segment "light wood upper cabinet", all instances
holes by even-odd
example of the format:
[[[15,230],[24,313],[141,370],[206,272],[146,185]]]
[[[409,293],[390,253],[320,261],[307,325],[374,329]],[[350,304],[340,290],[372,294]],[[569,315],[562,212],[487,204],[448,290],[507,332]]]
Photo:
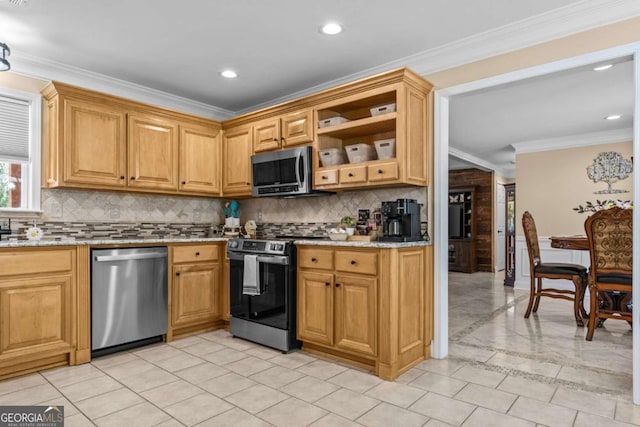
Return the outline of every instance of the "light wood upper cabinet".
[[[99,105],[78,99],[65,99],[64,104],[64,120],[62,128],[64,132],[63,138],[65,147],[63,160],[64,168],[63,180],[67,183],[77,183],[82,184],[88,182],[100,185],[119,187],[126,187],[126,118],[125,113],[117,108],[113,108],[107,105]]]
[[[222,149],[220,131],[202,127],[188,126],[180,126],[180,143],[179,147],[180,157],[180,167],[179,188],[181,192],[208,193],[215,195],[219,195],[221,191],[221,172],[220,168],[221,162],[220,158]]]
[[[297,145],[308,143],[313,141],[312,110],[303,110],[303,111],[287,114],[279,117],[266,119],[253,124],[254,152],[268,151],[283,148],[288,148]]]
[[[313,114],[312,110],[305,110],[299,112],[288,114],[281,117],[282,129],[282,144],[283,148],[301,144],[310,143],[313,139]]]
[[[178,184],[178,123],[160,119],[150,115],[130,114],[128,118],[128,158],[129,186],[133,187],[152,188],[172,190],[177,190]]]
[[[270,119],[256,123],[253,127],[253,151],[256,152],[268,151],[280,148],[280,134],[281,130],[279,117],[274,119]]]
[[[44,125],[43,156],[43,186],[50,187],[91,188],[174,194],[182,192],[186,194],[208,196],[220,194],[220,123],[179,113],[171,112],[115,97],[54,82],[47,85],[43,91],[46,104]]]
[[[406,69],[388,73],[387,77],[380,76],[380,81],[374,78],[360,82],[361,90],[352,90],[348,96],[335,96],[329,101],[316,106],[314,120],[318,122],[336,122],[329,126],[317,127],[314,145],[316,152],[314,167],[316,172],[315,176],[322,179],[313,181],[316,189],[347,189],[404,184],[424,186],[430,185],[432,157],[432,105],[431,84]],[[338,165],[322,163],[320,153],[330,149],[342,150],[353,144],[367,144],[374,155],[370,158],[360,156],[352,163]],[[368,84],[376,81],[379,85]]]
[[[223,143],[223,193],[233,195],[251,195],[251,158],[253,147],[253,134],[251,126],[243,126],[241,127],[224,130]]]

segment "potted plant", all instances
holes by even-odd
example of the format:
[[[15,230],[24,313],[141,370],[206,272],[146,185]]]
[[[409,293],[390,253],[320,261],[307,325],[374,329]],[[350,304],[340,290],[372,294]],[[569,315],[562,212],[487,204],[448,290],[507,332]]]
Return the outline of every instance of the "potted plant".
[[[348,235],[353,235],[355,231],[355,223],[354,219],[350,216],[346,216],[341,219],[341,225],[345,227]]]

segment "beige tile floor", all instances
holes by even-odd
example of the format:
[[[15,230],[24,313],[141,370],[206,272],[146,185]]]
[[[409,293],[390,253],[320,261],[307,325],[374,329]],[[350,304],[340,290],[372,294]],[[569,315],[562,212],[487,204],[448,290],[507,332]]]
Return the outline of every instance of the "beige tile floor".
[[[232,337],[225,331],[217,331],[95,359],[89,364],[45,371],[0,383],[0,404],[64,404],[67,426],[270,426],[466,426],[613,426],[640,425],[640,408],[631,404],[631,334],[627,323],[607,321],[604,328],[597,330],[591,344],[584,340],[585,329],[574,326],[570,302],[543,299],[538,314],[527,320],[522,318],[528,293],[503,287],[499,276],[487,273],[450,275],[450,356],[445,360],[426,360],[393,382],[385,382],[370,374],[299,352],[283,355],[279,352]]]

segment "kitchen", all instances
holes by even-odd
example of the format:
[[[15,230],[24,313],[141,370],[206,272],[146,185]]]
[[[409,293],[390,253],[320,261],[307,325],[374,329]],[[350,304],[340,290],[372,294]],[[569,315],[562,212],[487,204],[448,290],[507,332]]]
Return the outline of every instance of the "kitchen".
[[[142,191],[140,196],[103,193],[96,195],[86,190],[77,191],[60,189],[43,190],[43,204],[50,203],[54,208],[51,212],[62,212],[65,216],[70,210],[72,216],[81,203],[88,201],[85,207],[89,213],[106,197],[111,201],[108,208],[100,212],[92,212],[98,221],[119,218],[119,222],[123,222],[130,213],[128,206],[136,204],[145,204],[144,217],[162,218],[165,206],[170,207],[175,215],[186,219],[190,214],[195,221],[209,224],[222,222],[220,215],[222,208],[216,201],[194,202],[187,206],[180,202],[180,198],[169,196],[159,203],[165,205],[156,212],[155,200]],[[415,195],[413,190],[402,190],[407,192],[399,195],[396,191],[380,189],[371,191],[348,190],[347,192],[328,197],[332,199],[331,203],[323,202],[323,197],[305,200],[301,203],[305,212],[311,212],[317,222],[329,222],[334,226],[336,221],[346,215],[355,215],[358,208],[375,208],[385,201],[393,201],[399,199],[413,199],[427,206],[431,205],[426,201],[429,196],[425,192]],[[264,223],[270,221],[268,214],[272,214],[279,219],[272,222],[285,222],[281,220],[291,216],[290,212],[298,209],[297,200],[279,200],[275,203],[263,199],[257,201],[255,207],[250,201],[242,204],[248,218],[258,218],[262,211]],[[334,205],[337,212],[328,216],[320,213],[324,209],[330,209],[325,205]],[[183,231],[171,229],[166,233],[180,235]],[[132,215],[130,221],[135,223],[140,217]],[[354,203],[350,200],[359,197],[366,199]],[[229,176],[226,183],[230,184],[236,176]],[[71,230],[81,235],[87,233],[83,230]],[[82,202],[74,204],[73,200],[76,196]],[[27,228],[31,221],[26,221],[22,228]],[[199,230],[200,235],[204,237],[205,231]],[[242,140],[242,136],[237,136],[236,142]],[[106,232],[103,230],[98,230],[98,234]],[[69,208],[65,209],[64,204],[68,204]],[[224,176],[221,183],[224,187]],[[244,124],[239,124],[238,129]],[[62,209],[56,208],[62,205]]]

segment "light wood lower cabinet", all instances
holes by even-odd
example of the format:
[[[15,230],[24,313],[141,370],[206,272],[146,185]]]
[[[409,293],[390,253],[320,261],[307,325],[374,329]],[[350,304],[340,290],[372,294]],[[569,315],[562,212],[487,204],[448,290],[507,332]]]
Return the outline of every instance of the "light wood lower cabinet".
[[[418,247],[379,249],[358,249],[343,247],[300,246],[298,250],[297,336],[303,343],[303,350],[342,360],[373,370],[381,378],[392,380],[422,360],[430,357],[432,313],[432,271],[427,272],[427,247]]]
[[[0,250],[0,299],[0,379],[6,378],[50,367],[76,363],[77,325],[75,317],[79,309],[76,274],[77,252],[75,248],[60,248],[50,249],[32,248],[22,249]]]
[[[222,314],[221,291],[222,274],[219,257],[221,244],[210,244],[175,246],[170,246],[170,260],[171,264],[170,273],[170,330],[167,335],[167,340],[171,340],[178,336],[189,335],[213,329],[221,325]]]

